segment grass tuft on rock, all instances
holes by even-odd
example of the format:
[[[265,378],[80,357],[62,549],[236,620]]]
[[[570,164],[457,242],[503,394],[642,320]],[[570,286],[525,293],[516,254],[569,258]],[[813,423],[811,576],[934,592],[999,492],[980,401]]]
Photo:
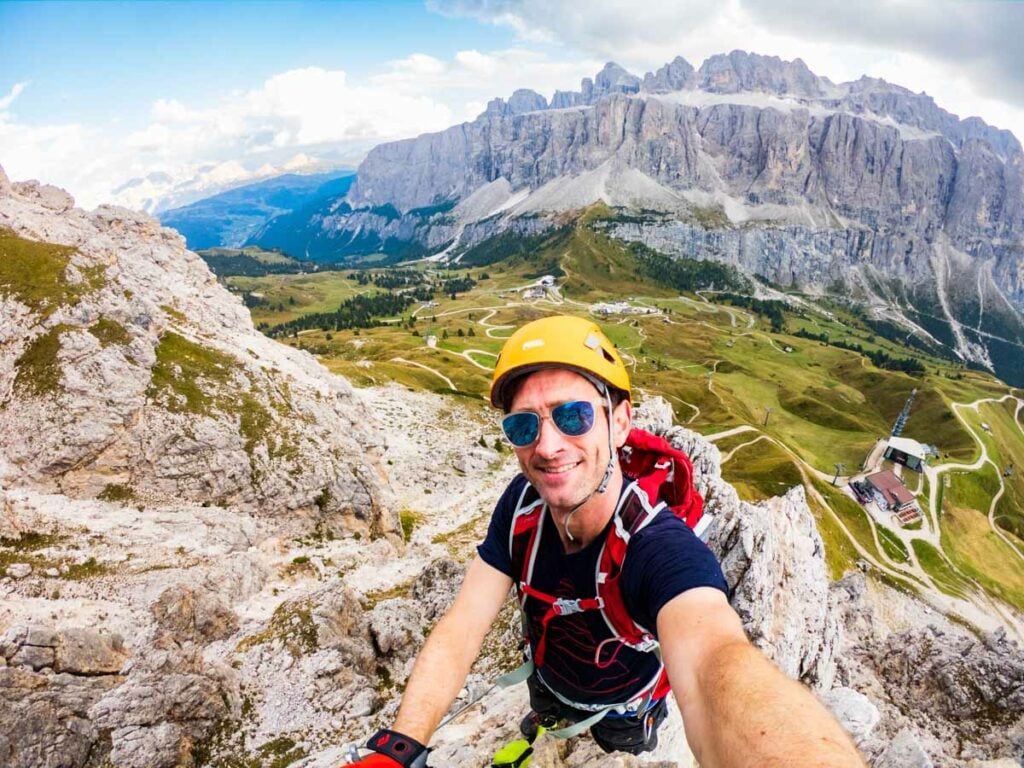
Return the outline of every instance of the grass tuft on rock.
[[[17,371],[14,384],[14,388],[17,393],[28,396],[46,397],[60,393],[62,373],[58,358],[61,347],[60,340],[61,334],[73,328],[61,323],[32,340],[15,363]]]
[[[45,318],[50,316],[60,306],[77,304],[81,297],[102,287],[104,282],[105,268],[101,266],[77,269],[78,280],[69,279],[70,256],[77,251],[74,247],[34,241],[22,238],[9,229],[0,228],[0,294],[11,296]]]
[[[147,395],[173,412],[212,417],[219,414],[237,418],[246,453],[254,460],[258,444],[266,444],[269,459],[282,458],[294,459],[298,452],[292,433],[286,429],[277,430],[270,409],[250,390],[252,382],[243,372],[242,364],[231,355],[202,345],[172,331],[167,331],[161,337],[156,349],[156,361]]]
[[[404,509],[400,511],[400,521],[402,530],[403,540],[407,543],[410,541],[414,530],[420,519],[420,515],[412,510]]]
[[[319,647],[319,635],[317,627],[312,617],[312,606],[309,600],[285,601],[278,606],[266,628],[241,640],[236,647],[236,653],[243,653],[252,648],[279,639],[295,657],[316,652]]]
[[[126,346],[131,343],[132,338],[126,328],[110,318],[103,316],[87,329],[93,336],[99,340],[103,348],[113,345],[120,346]]]
[[[225,390],[231,383],[238,362],[229,355],[198,344],[174,332],[168,331],[162,335],[156,350],[156,363],[153,369],[151,385],[147,393],[152,399],[160,398],[169,411],[211,416],[217,407],[218,395],[213,393]]]
[[[109,484],[97,495],[97,499],[104,501],[116,503],[128,503],[135,500],[136,496],[131,487],[123,484]]]

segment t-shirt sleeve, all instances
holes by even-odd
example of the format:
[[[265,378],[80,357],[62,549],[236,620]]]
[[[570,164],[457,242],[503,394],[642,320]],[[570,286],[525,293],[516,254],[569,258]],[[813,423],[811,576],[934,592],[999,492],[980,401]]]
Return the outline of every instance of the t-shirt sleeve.
[[[484,561],[496,569],[514,579],[519,578],[514,575],[509,549],[509,535],[513,516],[521,494],[527,482],[525,477],[520,473],[508,486],[496,504],[485,539],[477,548],[477,552]]]
[[[662,607],[679,594],[696,587],[713,587],[727,593],[727,586],[719,564],[711,550],[693,532],[686,524],[667,509],[663,509],[652,522],[633,537],[629,544],[621,578],[622,593],[626,606],[634,620],[656,635],[656,618]]]

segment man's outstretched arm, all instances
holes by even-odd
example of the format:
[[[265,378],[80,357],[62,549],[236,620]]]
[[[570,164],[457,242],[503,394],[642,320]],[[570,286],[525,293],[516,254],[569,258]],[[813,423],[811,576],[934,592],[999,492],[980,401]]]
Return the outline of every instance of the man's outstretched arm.
[[[394,729],[427,745],[438,724],[453,702],[480,650],[483,640],[506,599],[512,586],[512,580],[477,556],[470,564],[459,592],[452,606],[431,633],[419,654],[402,699]]]
[[[837,721],[805,686],[788,678],[748,641],[738,617],[719,590],[699,587],[679,595],[663,607],[657,617],[658,634],[668,674],[679,703],[688,741],[695,757],[703,768],[775,767],[862,768],[865,764],[854,745]]]

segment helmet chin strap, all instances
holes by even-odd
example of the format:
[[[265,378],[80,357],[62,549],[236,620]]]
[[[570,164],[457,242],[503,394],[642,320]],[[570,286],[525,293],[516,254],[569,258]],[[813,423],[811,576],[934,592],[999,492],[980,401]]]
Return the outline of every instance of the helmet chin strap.
[[[572,508],[565,519],[564,526],[566,535],[570,542],[576,541],[570,530],[570,523],[575,512],[590,500],[596,494],[603,494],[606,490],[614,472],[615,461],[613,408],[608,387],[602,383],[600,388],[607,406],[609,459],[602,478],[597,486],[581,501]]]

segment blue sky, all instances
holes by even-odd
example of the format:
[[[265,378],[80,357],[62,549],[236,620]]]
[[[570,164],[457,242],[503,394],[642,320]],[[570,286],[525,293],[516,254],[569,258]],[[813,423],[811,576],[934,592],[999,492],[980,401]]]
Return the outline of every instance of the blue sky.
[[[466,48],[498,49],[513,43],[515,35],[508,29],[474,20],[452,18],[428,11],[421,2],[0,2],[0,91],[18,82],[30,83],[18,105],[18,114],[27,120],[102,120],[110,118],[114,94],[121,118],[141,120],[155,95],[207,107],[224,93],[247,88],[279,72],[311,66],[344,70],[356,78],[371,74],[382,62],[401,58],[414,51],[441,58]]]
[[[491,98],[528,86],[549,97],[555,89],[573,89],[612,59],[640,76],[681,54],[697,67],[708,56],[738,48],[788,59],[802,58],[814,72],[840,82],[868,74],[932,95],[940,106],[963,117],[977,115],[1024,138],[1024,2],[937,0],[613,0],[380,0],[376,2],[0,2],[0,163],[13,179],[35,178],[65,187],[86,207],[109,201],[149,209],[283,170],[307,171],[358,163],[373,145],[473,120]]]

